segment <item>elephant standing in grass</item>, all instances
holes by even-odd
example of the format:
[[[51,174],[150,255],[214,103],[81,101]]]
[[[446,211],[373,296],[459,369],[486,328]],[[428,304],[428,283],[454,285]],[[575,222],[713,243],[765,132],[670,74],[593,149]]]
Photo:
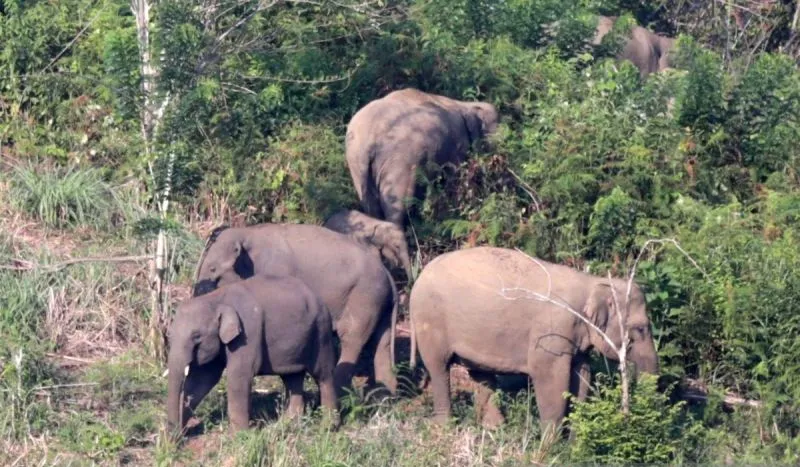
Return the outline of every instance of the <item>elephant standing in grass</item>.
[[[188,299],[181,303],[170,326],[168,364],[169,375],[167,409],[169,431],[174,435],[183,428],[194,410],[211,389],[218,383],[225,368],[227,372],[228,413],[233,431],[237,431],[248,427],[251,408],[251,382],[256,375],[281,375],[289,402],[287,413],[290,417],[303,414],[303,380],[307,372],[319,383],[321,405],[334,416],[334,424],[338,423],[336,412],[338,408],[334,378],[336,359],[330,315],[322,302],[301,280],[291,277],[254,276],[248,279],[230,284],[205,295]]]
[[[412,270],[408,247],[404,232],[400,227],[389,222],[379,220],[355,210],[340,210],[328,217],[323,224],[324,227],[349,236],[369,246],[374,247],[379,254],[393,267],[402,267],[405,271],[407,278],[411,279]]]
[[[675,40],[652,32],[645,28],[637,25],[632,27],[628,37],[618,58],[631,61],[639,70],[641,76],[645,77],[652,73],[660,72],[670,67],[669,51],[673,48]],[[599,45],[604,37],[611,31],[617,18],[615,17],[600,16],[592,44]]]
[[[627,282],[617,278],[613,282],[568,267],[530,258],[519,251],[492,247],[475,247],[440,255],[425,267],[412,288],[409,309],[411,325],[411,368],[415,366],[416,346],[430,375],[436,420],[443,423],[450,417],[450,388],[448,367],[453,361],[465,365],[478,386],[475,396],[476,411],[482,423],[491,427],[502,423],[503,415],[489,400],[495,384],[494,374],[526,374],[532,379],[543,428],[559,423],[567,413],[567,402],[561,395],[568,390],[583,400],[588,392],[589,371],[588,352],[593,348],[612,360],[619,357],[598,332],[572,313],[541,297],[548,297],[566,304],[587,318],[619,348],[622,338],[611,288],[612,284],[620,304],[626,299]],[[641,372],[656,373],[659,367],[643,293],[634,285],[627,314],[621,315],[632,340],[628,357]],[[537,299],[531,292],[541,294]]]
[[[346,134],[346,159],[362,209],[369,216],[403,226],[405,221],[405,201],[415,195],[417,168],[426,169],[430,162],[440,166],[463,163],[471,146],[495,131],[499,120],[499,115],[494,105],[486,102],[467,102],[408,88],[393,92],[362,107],[350,120]]]
[[[334,329],[340,340],[341,353],[335,372],[336,388],[347,386],[350,382],[360,355],[365,346],[374,352],[374,380],[394,394],[397,387],[397,379],[393,372],[394,360],[394,331],[397,315],[398,298],[395,283],[377,255],[368,247],[354,241],[349,237],[317,225],[301,224],[261,224],[238,228],[218,228],[211,235],[199,264],[194,293],[198,296],[225,285],[256,275],[292,276],[301,279],[323,302],[332,316]]]

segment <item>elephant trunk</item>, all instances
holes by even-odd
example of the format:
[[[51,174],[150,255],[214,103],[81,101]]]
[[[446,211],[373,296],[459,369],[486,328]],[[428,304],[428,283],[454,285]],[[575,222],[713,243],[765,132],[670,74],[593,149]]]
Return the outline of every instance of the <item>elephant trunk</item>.
[[[411,261],[407,249],[401,256],[402,267],[404,268],[409,283],[413,282],[413,276],[412,278],[413,271]]]
[[[167,408],[167,429],[171,436],[177,437],[181,435],[189,416],[189,410],[186,406],[185,401],[184,388],[186,380],[188,365],[185,365],[180,359],[170,355],[168,366],[168,385]]]
[[[634,348],[632,353],[630,359],[635,365],[635,371],[637,376],[642,373],[658,374],[660,370],[659,366],[658,357],[652,340],[645,342],[638,343],[638,348]]]
[[[216,290],[217,286],[217,281],[209,279],[202,279],[195,282],[193,286],[193,291],[192,296],[195,297],[201,296]]]

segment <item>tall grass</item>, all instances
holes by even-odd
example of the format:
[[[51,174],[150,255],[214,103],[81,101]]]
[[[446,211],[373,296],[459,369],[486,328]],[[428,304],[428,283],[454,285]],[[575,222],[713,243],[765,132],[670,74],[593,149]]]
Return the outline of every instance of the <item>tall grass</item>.
[[[119,210],[119,204],[112,189],[104,180],[99,170],[92,168],[80,168],[76,166],[40,168],[30,163],[16,166],[9,176],[10,200],[15,208],[28,214],[50,228],[72,228],[82,226],[102,227],[110,222],[113,214]]]

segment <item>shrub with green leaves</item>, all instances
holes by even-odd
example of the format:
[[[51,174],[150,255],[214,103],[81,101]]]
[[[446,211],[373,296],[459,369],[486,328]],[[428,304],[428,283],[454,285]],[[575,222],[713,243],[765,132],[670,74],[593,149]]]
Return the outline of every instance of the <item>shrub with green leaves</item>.
[[[665,464],[675,461],[682,443],[694,434],[697,428],[691,420],[684,417],[682,402],[671,404],[667,396],[657,390],[657,378],[651,375],[644,375],[631,389],[630,413],[626,415],[621,410],[621,387],[601,375],[598,379],[596,392],[583,402],[572,401],[572,411],[568,417],[570,429],[576,434],[570,453],[574,461],[587,461],[599,464]]]

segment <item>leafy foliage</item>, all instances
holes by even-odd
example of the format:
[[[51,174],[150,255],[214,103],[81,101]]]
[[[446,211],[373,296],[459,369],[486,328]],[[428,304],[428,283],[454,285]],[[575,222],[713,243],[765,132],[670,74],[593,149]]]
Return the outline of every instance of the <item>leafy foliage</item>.
[[[568,418],[575,433],[575,441],[571,448],[573,458],[577,461],[589,461],[601,464],[665,464],[675,461],[682,443],[696,435],[698,426],[690,420],[685,420],[681,407],[683,403],[671,404],[667,396],[658,391],[656,378],[648,374],[638,382],[633,390],[629,414],[623,414],[619,409],[621,390],[618,386],[612,386],[602,378],[598,382],[597,392],[586,401],[575,403]]]

